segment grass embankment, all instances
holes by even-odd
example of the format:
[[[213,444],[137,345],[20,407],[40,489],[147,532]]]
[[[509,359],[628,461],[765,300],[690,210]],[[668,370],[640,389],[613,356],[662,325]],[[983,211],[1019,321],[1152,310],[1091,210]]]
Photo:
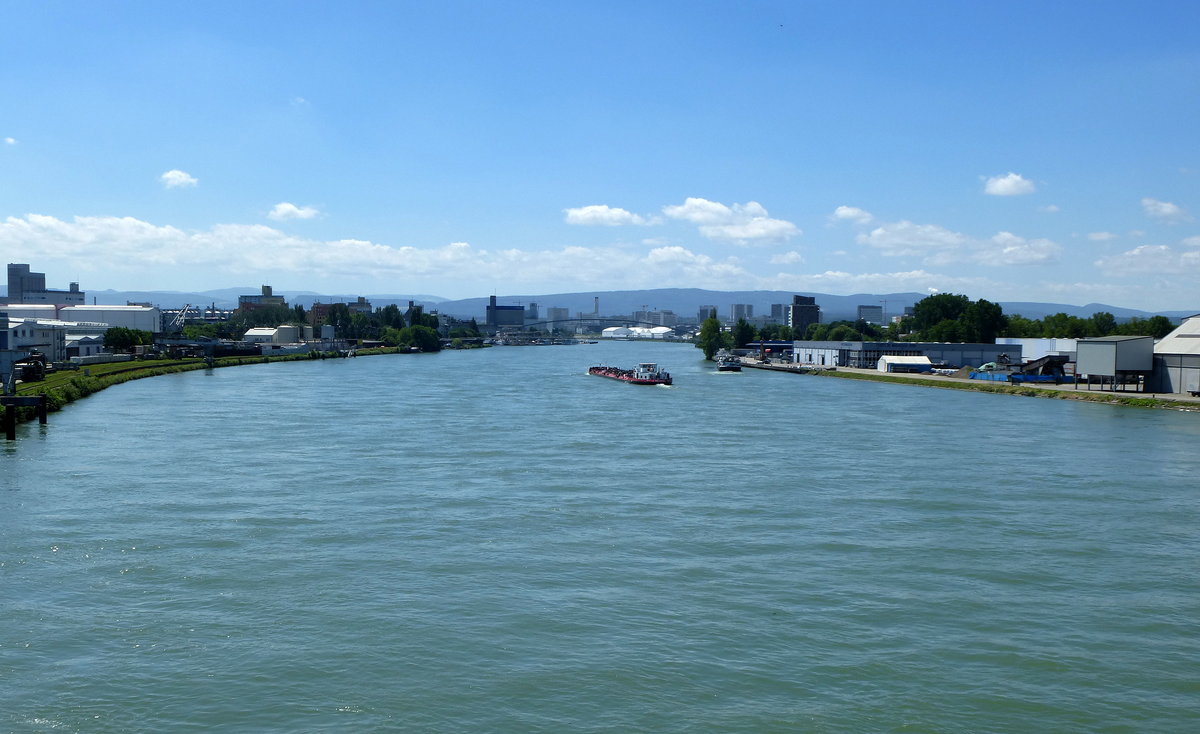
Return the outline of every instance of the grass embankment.
[[[204,369],[208,366],[203,359],[188,358],[175,360],[156,359],[86,365],[77,370],[51,372],[43,381],[21,383],[16,390],[17,395],[33,395],[46,394],[48,411],[60,411],[65,405],[111,386],[132,380],[155,376]],[[334,353],[304,353],[273,356],[256,356],[224,357],[216,359],[213,366],[217,368],[270,362],[301,361],[330,358],[341,358]],[[359,356],[401,353],[401,348],[380,348],[356,350]],[[34,408],[18,408],[17,418],[19,422],[32,419],[36,414]]]
[[[919,378],[879,373],[875,374],[834,370],[820,370],[811,373],[827,377],[904,384],[945,389],[952,389],[1054,399],[1073,400],[1140,407],[1163,408],[1178,410],[1200,410],[1200,405],[1187,401],[1174,400],[1169,398],[1124,396],[1110,392],[1080,392],[1073,389],[1052,389],[1002,383],[963,380],[950,377],[941,378]]]

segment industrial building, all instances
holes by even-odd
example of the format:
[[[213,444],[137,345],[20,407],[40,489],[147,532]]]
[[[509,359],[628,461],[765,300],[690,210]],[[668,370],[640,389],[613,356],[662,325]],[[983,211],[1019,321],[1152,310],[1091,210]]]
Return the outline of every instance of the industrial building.
[[[1185,393],[1200,394],[1200,314],[1183,319],[1178,327],[1155,345],[1153,351],[1155,381],[1153,389],[1166,393]]]
[[[161,310],[154,306],[110,305],[99,305],[89,306],[79,305],[63,307],[58,310],[58,318],[64,321],[102,323],[112,327],[123,327],[157,334],[163,331]]]
[[[238,299],[238,309],[243,311],[274,306],[286,307],[286,299],[282,296],[277,296],[273,294],[272,286],[267,285],[262,285],[260,294],[252,295],[240,295]]]
[[[486,308],[486,328],[492,332],[504,327],[520,327],[524,325],[526,312],[525,307],[520,305],[511,306],[497,305],[497,297],[493,295],[489,298],[489,303]]]
[[[902,342],[833,341],[794,341],[793,346],[793,361],[810,365],[878,369],[879,359],[885,356],[925,356],[935,365],[944,365],[956,367],[981,365],[988,362],[1006,361],[1021,363],[1021,346],[979,343]]]
[[[617,339],[664,339],[673,335],[674,330],[669,327],[662,326],[648,327],[637,327],[615,326],[606,328],[601,333],[602,338]]]
[[[9,350],[19,352],[37,351],[44,355],[49,362],[65,361],[67,354],[66,334],[69,324],[55,320],[25,319],[12,319],[0,313],[0,351]]]
[[[79,290],[78,283],[71,282],[68,291],[47,289],[45,285],[45,273],[31,272],[29,264],[16,264],[10,263],[7,267],[7,304],[45,304],[60,305],[81,304],[85,303],[85,293]]]
[[[1153,370],[1154,358],[1154,339],[1149,336],[1109,336],[1077,340],[1076,375],[1085,378],[1089,388],[1095,382],[1113,389],[1132,386],[1136,389],[1144,390]]]

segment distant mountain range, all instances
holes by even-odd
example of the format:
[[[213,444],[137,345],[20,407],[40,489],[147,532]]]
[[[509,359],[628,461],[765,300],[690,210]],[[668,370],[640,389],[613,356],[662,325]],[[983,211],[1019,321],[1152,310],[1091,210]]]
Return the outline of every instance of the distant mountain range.
[[[755,315],[770,315],[772,304],[789,304],[796,293],[789,291],[718,291],[699,289],[652,289],[641,290],[498,296],[498,305],[538,305],[543,316],[548,308],[566,308],[572,316],[593,313],[598,299],[599,313],[603,315],[624,315],[640,310],[669,310],[684,318],[696,318],[701,306],[714,306],[721,317],[727,317],[733,304],[749,304]],[[189,293],[169,291],[86,291],[89,303],[122,304],[129,302],[146,302],[165,308],[215,305],[220,308],[236,308],[239,295],[260,293],[256,286]],[[811,293],[797,294],[816,297],[824,322],[856,318],[858,305],[882,306],[887,316],[899,314],[929,294],[909,292],[905,293],[838,295]],[[1037,319],[1059,312],[1086,318],[1097,312],[1106,311],[1123,320],[1161,315],[1177,320],[1200,311],[1173,311],[1153,312],[1096,303],[1080,306],[1056,303],[999,301],[1005,313]],[[484,319],[488,297],[453,300],[425,294],[372,294],[365,297],[377,308],[393,303],[405,308],[409,301],[456,317]],[[321,294],[309,291],[278,291],[274,294],[284,296],[289,303],[309,307],[315,302],[353,302],[359,294]]]

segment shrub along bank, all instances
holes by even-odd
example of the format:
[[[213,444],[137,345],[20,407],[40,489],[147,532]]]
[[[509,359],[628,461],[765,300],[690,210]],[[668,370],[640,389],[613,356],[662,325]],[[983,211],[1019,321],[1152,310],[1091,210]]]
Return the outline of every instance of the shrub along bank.
[[[78,370],[52,372],[42,381],[19,384],[16,391],[17,395],[46,395],[48,411],[58,411],[68,404],[111,386],[136,379],[208,368],[207,362],[201,358],[180,360],[150,360],[89,365]],[[271,356],[225,357],[214,360],[214,368],[273,362],[298,361],[342,357],[338,352],[309,352],[310,353]],[[385,354],[408,353],[408,348],[383,347],[355,351],[358,356]],[[36,414],[34,408],[7,408],[17,411],[17,422],[31,420]]]

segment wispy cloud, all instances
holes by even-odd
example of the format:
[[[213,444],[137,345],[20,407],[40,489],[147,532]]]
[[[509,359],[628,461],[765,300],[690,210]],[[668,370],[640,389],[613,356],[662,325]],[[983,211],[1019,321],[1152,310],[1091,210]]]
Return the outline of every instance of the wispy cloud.
[[[319,212],[316,208],[309,206],[299,207],[289,202],[280,202],[274,206],[266,216],[272,220],[281,221],[296,219],[312,219],[318,216]]]
[[[161,174],[160,179],[165,188],[171,189],[176,188],[194,187],[198,184],[198,180],[189,174],[181,170],[176,169],[172,169]]]
[[[868,232],[857,236],[858,243],[874,248],[885,256],[896,257],[904,256],[919,257],[928,265],[943,265],[959,262],[972,262],[989,266],[1007,266],[1049,263],[1057,260],[1062,248],[1049,239],[1027,239],[1008,232],[1000,232],[985,241],[936,225],[915,223],[905,220],[897,222],[883,224]]]
[[[17,145],[17,140],[12,137],[5,137],[3,140],[6,145]]]
[[[984,193],[996,196],[1013,196],[1029,194],[1034,192],[1036,188],[1033,182],[1016,173],[1010,172],[1004,175],[998,175],[985,179]]]
[[[972,258],[976,261],[987,265],[998,265],[1002,266],[1039,264],[1056,261],[1061,251],[1061,247],[1049,239],[1026,239],[1008,232],[1001,232],[991,238],[989,245],[978,248]]]
[[[954,252],[969,244],[971,240],[967,236],[936,225],[918,224],[905,220],[896,222],[884,224],[867,233],[858,235],[856,239],[860,243],[876,249],[886,256],[910,256],[931,257],[937,253]]]
[[[1150,218],[1172,224],[1192,221],[1193,217],[1183,208],[1173,203],[1161,201],[1147,197],[1140,199],[1144,214]]]
[[[1109,276],[1170,275],[1185,273],[1192,275],[1200,274],[1200,251],[1194,250],[1179,252],[1166,245],[1142,245],[1122,253],[1098,259],[1094,264],[1105,274]]]
[[[1108,241],[1116,239],[1120,236],[1112,232],[1102,231],[1097,232],[1092,232],[1087,235],[1088,240],[1101,242],[1102,241]]]
[[[759,203],[752,201],[742,204],[727,205],[701,198],[688,197],[682,205],[671,205],[663,207],[663,214],[669,218],[696,224],[701,235],[709,239],[725,241],[741,245],[784,242],[803,233],[796,225],[788,221],[769,217],[767,210]]]
[[[778,254],[771,257],[770,264],[788,265],[801,264],[805,261],[803,257],[798,251],[789,251],[789,252]]]

